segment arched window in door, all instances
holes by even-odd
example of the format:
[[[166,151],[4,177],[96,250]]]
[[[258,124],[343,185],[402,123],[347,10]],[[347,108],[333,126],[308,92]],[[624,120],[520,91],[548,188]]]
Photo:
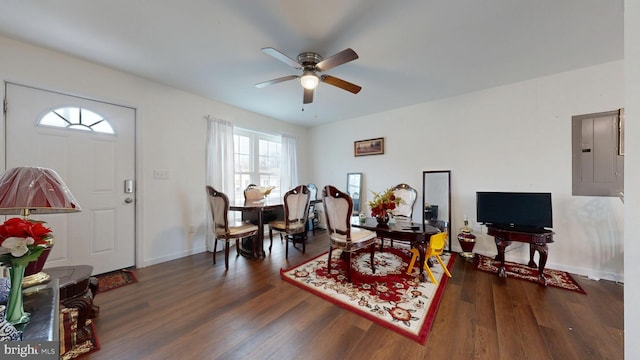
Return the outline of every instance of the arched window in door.
[[[79,107],[62,107],[51,111],[42,116],[37,125],[44,126],[59,127],[64,128],[98,132],[99,133],[114,134],[114,130],[107,120],[98,114],[90,110]]]

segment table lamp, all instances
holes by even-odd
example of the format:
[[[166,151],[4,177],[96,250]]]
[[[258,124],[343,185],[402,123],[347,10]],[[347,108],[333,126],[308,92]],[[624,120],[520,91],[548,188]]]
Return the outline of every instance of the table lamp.
[[[6,170],[0,177],[0,215],[20,215],[25,219],[35,222],[39,221],[29,219],[30,214],[47,214],[81,212],[80,206],[61,178],[54,170],[41,167],[16,167]],[[53,238],[51,238],[43,252],[36,261],[30,262],[25,271],[25,276],[23,282],[24,287],[30,286],[48,281],[50,276],[41,271],[53,246]]]

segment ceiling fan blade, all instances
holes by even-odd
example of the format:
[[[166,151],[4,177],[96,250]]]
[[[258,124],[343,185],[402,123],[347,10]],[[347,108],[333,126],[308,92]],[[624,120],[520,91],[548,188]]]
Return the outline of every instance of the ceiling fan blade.
[[[312,89],[306,89],[305,87],[304,91],[303,100],[303,104],[305,104],[312,103],[313,99],[314,90]]]
[[[291,75],[283,77],[274,79],[256,84],[255,87],[260,88],[261,88],[282,82],[298,78],[300,76],[294,75]]]
[[[263,52],[280,61],[285,63],[294,68],[298,69],[302,69],[302,66],[296,61],[279,51],[273,48],[269,47],[266,47],[261,49]]]
[[[316,66],[320,71],[326,71],[330,69],[348,62],[349,62],[359,58],[356,52],[350,48],[348,48],[319,62]]]
[[[328,75],[324,75],[321,77],[321,81],[340,88],[355,94],[359,93],[361,89],[361,87],[352,83],[346,81],[339,78]]]

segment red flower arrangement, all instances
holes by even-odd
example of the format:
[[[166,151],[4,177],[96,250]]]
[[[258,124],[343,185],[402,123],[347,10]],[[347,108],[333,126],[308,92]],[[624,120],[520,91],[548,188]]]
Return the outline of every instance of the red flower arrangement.
[[[52,237],[51,230],[38,222],[34,222],[20,218],[11,218],[0,225],[0,263],[20,264],[26,266],[29,262],[34,261],[39,257],[47,244],[46,240]]]
[[[373,191],[374,196],[373,200],[369,201],[368,204],[371,210],[371,215],[374,217],[382,217],[386,214],[392,212],[396,208],[398,204],[403,203],[403,201],[400,197],[396,197],[391,187],[383,192],[377,193]]]

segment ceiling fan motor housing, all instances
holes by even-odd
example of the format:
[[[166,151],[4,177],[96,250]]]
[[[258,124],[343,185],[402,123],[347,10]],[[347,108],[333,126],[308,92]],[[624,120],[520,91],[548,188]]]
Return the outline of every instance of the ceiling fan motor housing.
[[[299,54],[297,58],[299,64],[303,65],[303,66],[305,70],[310,70],[307,68],[311,68],[314,70],[318,70],[314,68],[318,63],[322,61],[323,59],[319,54],[312,52],[306,52]]]

